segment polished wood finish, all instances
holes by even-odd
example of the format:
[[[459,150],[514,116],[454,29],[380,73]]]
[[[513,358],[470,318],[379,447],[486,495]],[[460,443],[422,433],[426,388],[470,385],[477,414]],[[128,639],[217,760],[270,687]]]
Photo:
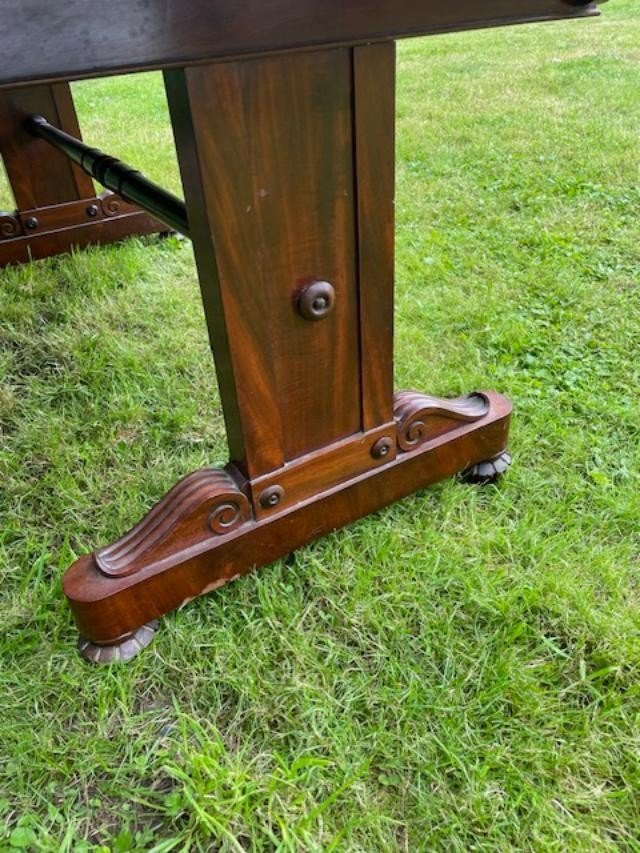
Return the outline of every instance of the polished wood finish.
[[[166,73],[167,86],[194,245],[225,413],[232,458],[250,479],[267,473],[304,454],[356,433],[361,428],[353,120],[352,51],[342,49],[219,64]],[[327,280],[336,290],[335,309],[319,323],[306,320],[296,310],[299,291],[314,280]]]
[[[250,518],[249,502],[230,474],[223,470],[207,469],[190,474],[174,487],[167,498],[151,510],[144,520],[118,542],[95,552],[96,565],[104,575],[114,578],[124,577],[137,573],[149,565],[154,565],[171,556],[177,539],[182,542],[188,541],[192,547],[212,535],[220,536],[230,533]]]
[[[52,148],[47,142],[32,135],[25,128],[26,119],[33,113],[44,115],[53,124],[75,137],[80,138],[80,129],[69,85],[65,82],[51,85],[34,86],[0,92],[0,152],[18,210],[0,212],[0,266],[22,263],[65,252],[73,247],[109,243],[134,235],[149,234],[168,230],[167,226],[111,193],[96,196],[91,178],[64,154]]]
[[[201,289],[226,422],[231,458],[225,469],[204,469],[189,475],[121,539],[77,560],[64,577],[64,589],[83,637],[79,648],[88,661],[128,660],[152,639],[152,620],[246,572],[442,478],[463,472],[470,482],[492,482],[508,468],[507,443],[511,404],[499,394],[485,391],[448,401],[411,390],[393,395],[394,38],[404,35],[596,14],[595,4],[571,0],[322,0],[117,0],[93,9],[89,24],[84,1],[72,0],[51,7],[42,0],[30,0],[11,10],[11,40],[0,36],[4,54],[0,85],[163,66]],[[33,43],[48,45],[34,55]]]
[[[473,424],[459,424],[450,434],[432,439],[425,432],[423,441],[411,452],[402,452],[390,463],[347,481],[340,486],[317,494],[314,499],[260,520],[248,519],[223,537],[201,530],[186,537],[178,527],[175,531],[173,555],[157,562],[141,564],[138,570],[116,579],[101,572],[93,555],[82,557],[65,575],[64,586],[81,633],[97,645],[115,645],[126,640],[141,625],[182,605],[193,598],[218,588],[253,568],[265,565],[301,546],[432,483],[461,471],[481,460],[497,456],[506,445],[511,405],[498,394],[487,394],[490,410],[488,416]],[[165,501],[174,500],[171,491]]]
[[[360,328],[361,364],[362,428],[367,430],[392,419],[393,382],[394,254],[395,134],[389,130],[395,127],[395,43],[389,42],[365,48],[356,47],[353,52],[355,155],[357,182],[358,260]]]
[[[389,0],[205,0],[116,0],[88,5],[86,0],[62,0],[52,3],[45,0],[0,0],[2,62],[0,66],[0,86],[18,82],[81,78],[136,69],[182,66],[217,58],[321,46],[362,44],[407,36],[516,23],[596,15],[596,4],[579,0]]]
[[[0,212],[0,267],[26,263],[47,258],[92,245],[106,245],[132,237],[168,232],[166,225],[110,193],[104,193],[98,196],[73,202],[7,213]],[[35,224],[32,229],[25,226],[26,222]]]
[[[500,454],[505,449],[510,406],[500,395],[477,394],[451,401],[409,392],[393,395],[394,57],[393,42],[213,64],[166,72],[166,83],[203,298],[226,418],[232,460],[225,471],[203,470],[190,475],[121,540],[79,560],[65,578],[65,590],[84,636],[86,657],[105,659],[131,648],[136,629],[168,610],[318,536],[437,479]],[[219,530],[211,522],[220,515],[227,523]],[[113,648],[101,656],[94,649],[102,644]]]
[[[396,439],[396,425],[392,422],[366,432],[358,432],[348,438],[330,444],[303,456],[265,475],[248,480],[246,487],[253,500],[256,517],[263,517],[276,508],[280,510],[285,507],[292,506],[307,498],[387,462],[395,457]],[[278,487],[283,491],[277,503],[264,506],[261,497],[267,490]],[[380,453],[375,451],[386,438],[386,452]]]
[[[455,428],[456,422],[476,422],[489,413],[490,405],[486,395],[476,393],[455,399],[442,399],[412,391],[405,391],[397,394],[395,398],[394,412],[397,424],[397,434],[399,448],[408,452],[423,443],[425,436],[434,437],[444,434]]]

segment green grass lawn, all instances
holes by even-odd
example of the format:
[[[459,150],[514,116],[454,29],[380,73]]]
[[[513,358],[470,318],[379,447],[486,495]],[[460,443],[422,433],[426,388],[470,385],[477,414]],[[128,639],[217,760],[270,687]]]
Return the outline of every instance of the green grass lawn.
[[[397,384],[447,396],[492,386],[514,399],[513,469],[500,486],[482,490],[446,481],[166,617],[153,646],[126,668],[92,668],[75,656],[75,629],[61,592],[61,575],[75,556],[117,537],[188,471],[226,459],[226,446],[190,245],[176,240],[135,242],[6,271],[0,277],[0,847],[54,851],[207,850],[412,851],[416,850],[640,850],[640,300],[638,271],[640,264],[640,13],[634,0],[614,0],[601,19],[445,36],[402,43],[399,53],[398,133]],[[180,192],[160,78],[146,75],[75,86],[86,138],[143,168],[152,177]]]

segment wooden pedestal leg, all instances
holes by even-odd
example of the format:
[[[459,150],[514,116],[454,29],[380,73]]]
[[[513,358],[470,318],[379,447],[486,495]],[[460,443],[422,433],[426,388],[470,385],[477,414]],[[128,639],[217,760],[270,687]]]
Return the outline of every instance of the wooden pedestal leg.
[[[168,227],[108,191],[96,197],[92,181],[85,173],[45,142],[34,138],[23,129],[24,119],[31,114],[43,115],[56,126],[79,138],[80,132],[69,84],[38,85],[0,92],[0,151],[17,207],[15,212],[0,212],[0,267],[46,257],[68,251],[71,247],[113,242],[129,236],[168,231]]]
[[[166,81],[205,308],[225,414],[232,460],[225,470],[205,469],[187,476],[133,530],[116,543],[80,559],[65,575],[64,588],[92,658],[111,659],[143,624],[244,573],[433,482],[491,459],[494,473],[503,467],[511,405],[492,391],[446,401],[415,392],[393,393],[394,49],[393,43],[218,63],[167,72]]]

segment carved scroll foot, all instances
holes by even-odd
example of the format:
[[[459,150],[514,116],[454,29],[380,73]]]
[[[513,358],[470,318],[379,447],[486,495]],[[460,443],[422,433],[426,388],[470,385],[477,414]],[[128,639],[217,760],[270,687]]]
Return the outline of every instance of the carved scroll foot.
[[[142,626],[135,631],[118,642],[110,645],[101,645],[95,644],[80,636],[78,642],[78,651],[85,660],[97,664],[120,663],[129,662],[151,644],[158,626],[159,621],[155,620]]]
[[[209,538],[228,534],[247,521],[250,516],[249,502],[227,470],[213,469],[198,470],[184,478],[147,515],[142,521],[115,543],[96,552],[94,556],[97,567],[106,577],[117,578],[135,574],[182,550],[192,547]]]
[[[505,450],[496,456],[492,458],[473,465],[468,468],[459,475],[462,482],[469,484],[482,486],[496,483],[506,472],[511,465],[512,459],[509,453]]]
[[[415,450],[449,432],[454,431],[464,424],[480,421],[488,415],[490,410],[490,401],[486,394],[476,393],[453,399],[447,399],[430,396],[414,391],[401,391],[394,396],[394,415],[397,426],[397,439],[400,450],[407,452]]]
[[[249,502],[229,471],[211,468],[197,471],[184,478],[147,514],[143,520],[116,542],[95,552],[90,559],[97,575],[95,589],[105,584],[113,588],[117,581],[129,578],[137,579],[141,586],[138,595],[127,603],[121,614],[129,622],[126,626],[114,624],[108,609],[104,614],[113,631],[98,637],[82,627],[78,646],[81,656],[92,663],[127,662],[151,643],[157,626],[155,618],[166,612],[159,602],[151,606],[144,589],[145,577],[156,572],[168,571],[190,553],[225,540],[252,517]],[[213,580],[208,586],[215,589],[229,579]]]

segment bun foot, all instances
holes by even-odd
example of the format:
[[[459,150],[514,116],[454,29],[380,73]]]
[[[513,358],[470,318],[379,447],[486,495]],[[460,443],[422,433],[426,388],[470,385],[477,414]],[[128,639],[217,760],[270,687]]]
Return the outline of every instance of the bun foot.
[[[111,645],[97,645],[80,636],[78,642],[78,651],[85,660],[95,664],[126,663],[134,658],[152,642],[159,622],[155,620],[142,626],[135,631],[118,642]]]
[[[496,456],[490,459],[471,466],[460,474],[460,480],[465,483],[469,484],[482,486],[496,483],[507,470],[510,466],[512,461],[510,454],[505,450]]]

